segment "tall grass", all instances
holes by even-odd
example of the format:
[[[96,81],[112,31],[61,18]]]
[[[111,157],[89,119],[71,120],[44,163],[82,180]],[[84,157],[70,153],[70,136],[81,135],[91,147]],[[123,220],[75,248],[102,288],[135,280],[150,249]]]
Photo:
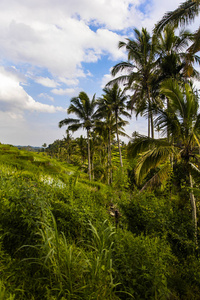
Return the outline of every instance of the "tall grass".
[[[56,297],[55,299],[68,299],[72,300],[77,299],[103,299],[108,300],[118,299],[114,292],[116,285],[113,281],[113,276],[112,257],[114,228],[109,225],[107,221],[103,222],[98,231],[91,223],[88,225],[91,233],[91,239],[87,241],[83,241],[81,247],[74,244],[69,244],[64,234],[59,234],[54,217],[52,215],[52,226],[43,225],[40,232],[42,243],[39,245],[40,249],[40,256],[37,260],[38,265],[43,268],[44,268],[47,275],[45,285],[48,287],[44,296],[47,299],[54,299],[52,297]],[[44,278],[41,279],[43,282]]]
[[[0,300],[12,300],[16,299],[14,294],[11,294],[7,292],[3,282],[4,281],[0,280]]]

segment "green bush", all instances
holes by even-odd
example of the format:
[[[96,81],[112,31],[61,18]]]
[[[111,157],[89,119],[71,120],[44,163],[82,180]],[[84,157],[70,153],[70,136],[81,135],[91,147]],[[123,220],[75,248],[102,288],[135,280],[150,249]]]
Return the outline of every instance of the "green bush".
[[[48,191],[45,190],[43,185],[38,182],[30,180],[25,180],[16,174],[0,178],[0,184],[1,188],[0,193],[0,208],[1,214],[0,223],[3,246],[6,252],[12,256],[16,255],[26,255],[26,251],[22,251],[23,254],[17,250],[22,246],[28,244],[34,244],[37,240],[37,232],[41,222],[48,218],[48,199],[50,195]]]
[[[70,204],[64,203],[60,201],[53,201],[52,204],[52,212],[55,218],[58,228],[59,232],[63,232],[68,240],[69,239],[76,241],[86,237],[87,233],[88,222],[92,219],[92,215],[84,209],[76,207],[75,205],[73,206]]]
[[[148,236],[141,235],[139,236],[135,236],[130,232],[119,230],[116,238],[114,256],[114,262],[113,266],[115,270],[115,276],[117,281],[121,283],[120,290],[128,292],[126,294],[119,291],[120,299],[132,299],[132,297],[127,295],[130,294],[134,296],[134,299],[168,299],[170,292],[168,285],[168,278],[170,275],[169,271],[170,265],[174,259],[171,253],[170,246],[163,240],[159,238],[152,238]]]
[[[146,234],[153,234],[155,233],[161,235],[165,232],[167,224],[166,225],[167,219],[167,214],[169,213],[170,207],[164,198],[159,198],[161,199],[156,198],[154,194],[148,193],[144,193],[138,194],[134,193],[130,198],[129,202],[123,203],[122,202],[120,206],[126,218],[129,230],[134,233],[139,234],[143,233]]]

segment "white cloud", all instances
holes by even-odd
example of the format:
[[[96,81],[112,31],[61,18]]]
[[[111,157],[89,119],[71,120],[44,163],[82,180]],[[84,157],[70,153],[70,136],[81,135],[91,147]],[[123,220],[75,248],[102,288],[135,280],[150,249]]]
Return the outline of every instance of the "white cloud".
[[[30,136],[35,145],[40,134],[40,143],[49,142],[42,138],[43,132],[50,139],[54,128],[62,117],[52,113],[50,121],[47,117],[42,128],[42,120],[39,124],[39,113],[43,111],[42,118],[44,118],[46,113],[63,112],[64,108],[41,103],[35,100],[31,94],[35,81],[45,87],[45,92],[41,92],[42,87],[37,85],[39,97],[43,100],[53,101],[54,97],[46,91],[50,88],[49,92],[61,97],[55,97],[55,101],[61,101],[62,96],[70,96],[80,90],[79,84],[88,88],[87,93],[91,95],[99,83],[94,78],[92,86],[88,86],[87,77],[93,76],[96,62],[101,60],[104,55],[108,56],[113,61],[113,65],[120,60],[126,60],[126,54],[117,47],[119,41],[125,38],[127,31],[130,38],[131,28],[137,27],[139,29],[145,27],[150,31],[154,25],[162,16],[167,11],[175,9],[183,0],[170,0],[166,1],[154,0],[53,0],[0,0],[0,64],[14,66],[9,68],[0,67],[0,117],[2,125],[5,130],[5,135],[13,138],[11,142],[16,144],[15,136],[21,135],[21,143],[26,139],[30,145]],[[110,74],[106,74],[102,80],[102,88],[112,78]],[[33,119],[30,127],[28,128],[26,121],[26,115]],[[57,128],[54,132],[54,139],[59,137]],[[84,70],[83,65],[86,61],[88,64]],[[93,69],[89,68],[92,61]],[[37,114],[37,119],[32,118]],[[103,66],[100,71],[102,75]],[[54,120],[55,116],[59,118]],[[45,131],[46,127],[50,128]]]
[[[26,92],[20,84],[20,77],[15,73],[9,71],[2,67],[0,67],[0,110],[3,112],[8,112],[12,116],[17,116],[21,117],[24,111],[33,111],[50,113],[54,113],[57,111],[64,111],[63,107],[56,107],[52,105],[47,105],[36,101],[29,95]]]
[[[109,81],[113,80],[113,78],[111,74],[105,74],[102,79],[101,87],[104,88]]]
[[[101,58],[101,56],[107,54],[113,60],[123,59],[124,55],[122,51],[117,48],[118,41],[123,37],[111,30],[123,30],[129,27],[136,27],[140,28],[145,25],[149,30],[158,19],[162,16],[165,11],[176,8],[181,1],[177,0],[164,1],[161,6],[160,1],[156,0],[149,1],[141,0],[71,0],[65,1],[61,0],[25,1],[1,0],[0,5],[0,51],[6,59],[16,62],[26,63],[47,69],[54,76],[63,77],[69,79],[75,79],[85,76],[81,63],[84,62],[95,62]],[[55,87],[55,82],[39,78],[37,81],[45,86]],[[102,25],[96,32],[92,31],[88,25]],[[139,9],[140,5],[143,5],[143,13]]]
[[[108,53],[112,58],[118,59],[122,53],[117,50],[117,44],[119,39],[119,35],[107,29],[101,29],[96,32],[92,31],[88,26],[90,22],[95,23],[100,23],[107,28],[122,29],[126,26],[126,20],[128,11],[129,3],[134,1],[123,0],[107,1],[98,0],[92,1],[87,0],[65,1],[45,1],[37,2],[34,7],[30,1],[17,1],[16,3],[10,0],[0,2],[0,44],[1,52],[5,58],[15,62],[26,63],[47,69],[55,76],[65,77],[71,79],[85,76],[81,66],[82,61],[93,62],[98,60],[102,54]],[[78,14],[81,18],[76,18]],[[44,82],[40,84],[48,84]]]
[[[51,92],[57,95],[63,96],[64,95],[72,95],[75,91],[75,89],[71,88],[67,88],[65,89],[55,89],[51,90]]]
[[[79,80],[76,78],[72,79],[68,79],[63,77],[59,77],[59,81],[66,84],[68,86],[77,86],[79,84]]]
[[[59,84],[54,80],[47,77],[37,77],[35,80],[36,82],[46,87],[49,87],[54,88],[58,86]]]
[[[46,93],[40,93],[38,96],[41,98],[43,98],[51,101],[54,102],[54,98],[49,95]]]

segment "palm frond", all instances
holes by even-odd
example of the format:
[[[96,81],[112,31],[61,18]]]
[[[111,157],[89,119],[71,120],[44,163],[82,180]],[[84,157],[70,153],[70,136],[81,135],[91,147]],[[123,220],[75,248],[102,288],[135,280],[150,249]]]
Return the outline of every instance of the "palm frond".
[[[122,84],[127,85],[128,79],[129,81],[129,76],[127,75],[124,75],[120,76],[109,81],[106,85],[106,87],[113,86],[115,85],[113,84],[119,83],[117,84]]]
[[[200,132],[200,114],[198,114],[196,118],[196,121],[194,125],[194,132],[198,134],[199,136]]]
[[[188,52],[192,54],[197,53],[199,50],[200,52],[200,26],[196,32],[195,32],[194,36],[194,40],[193,44],[189,47]]]
[[[153,188],[157,185],[159,184],[163,184],[163,182],[167,180],[171,173],[172,167],[170,163],[169,162],[161,166],[159,170],[152,178],[147,181],[140,191],[140,193],[146,189],[149,188]]]
[[[83,128],[83,123],[79,123],[81,124],[73,124],[68,126],[68,130],[72,131],[73,132],[74,132],[81,128],[82,126]]]
[[[118,130],[118,134],[121,136],[126,137],[130,139],[131,137],[123,131],[122,130]]]
[[[68,113],[73,113],[73,112],[74,107],[77,111],[77,109],[82,112],[83,108],[82,104],[80,100],[80,97],[73,97],[70,102],[70,105],[68,109]]]
[[[114,76],[119,72],[121,72],[125,70],[128,72],[129,70],[129,72],[133,70],[135,66],[132,63],[128,62],[121,62],[119,63],[112,68],[111,72],[112,76]]]
[[[151,169],[155,168],[162,163],[167,163],[165,162],[169,160],[171,154],[175,154],[176,153],[174,147],[170,145],[167,147],[165,146],[155,147],[143,153],[142,154],[137,163],[135,172],[137,183],[141,182],[146,175]]]
[[[182,116],[184,113],[183,108],[182,104],[183,106],[184,99],[183,94],[177,81],[171,78],[166,80],[162,83],[160,90],[160,92],[164,95],[169,99],[170,99],[171,103],[169,103],[173,105],[173,110],[176,111],[177,109],[181,112]]]
[[[200,173],[200,170],[197,166],[190,162],[191,163],[189,163],[193,170],[194,170],[198,173]]]
[[[197,16],[199,12],[199,5],[200,1],[198,0],[190,0],[183,2],[176,10],[169,12],[167,12],[163,17],[155,26],[154,30],[154,34],[157,34],[162,31],[164,27],[168,24],[172,24],[173,26],[184,25],[189,23],[194,20],[195,16]]]
[[[144,136],[139,136],[135,138],[133,143],[129,144],[128,149],[128,157],[133,158],[134,158],[140,153],[147,151],[149,151],[149,149],[159,148],[160,147],[167,148],[167,147],[171,148],[171,146],[167,141],[166,139],[154,139]]]
[[[162,134],[162,136],[167,136],[168,133],[173,134],[174,139],[176,137],[180,138],[179,137],[181,136],[182,128],[180,121],[178,117],[175,113],[170,110],[172,109],[166,110],[158,107],[156,112],[158,116],[157,117],[154,122],[154,125],[159,128]]]
[[[59,128],[63,127],[64,125],[77,124],[80,122],[78,119],[68,118],[65,119],[60,121],[59,124]]]

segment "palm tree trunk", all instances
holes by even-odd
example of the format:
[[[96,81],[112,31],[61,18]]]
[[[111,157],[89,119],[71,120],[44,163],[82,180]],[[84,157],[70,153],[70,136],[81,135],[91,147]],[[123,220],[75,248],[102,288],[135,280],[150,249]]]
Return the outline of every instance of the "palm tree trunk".
[[[198,243],[197,238],[197,220],[196,207],[196,203],[193,191],[193,181],[192,176],[190,171],[189,172],[190,189],[190,198],[192,210],[192,218],[194,223],[195,237],[195,241],[196,245]]]
[[[167,135],[168,143],[170,143],[170,138],[169,129],[167,125]],[[169,100],[167,97],[167,111],[169,108]]]
[[[88,150],[88,168],[89,180],[91,180],[91,170],[90,155],[90,142],[89,135],[89,131],[87,128],[87,136]]]
[[[153,119],[152,110],[150,113],[151,127],[151,136],[153,140],[154,138],[154,128]]]
[[[109,172],[108,170],[109,174],[109,184],[113,183],[112,182],[112,159],[111,154],[112,156],[111,151],[111,131],[109,127],[109,135],[108,148],[108,152],[109,168]]]
[[[94,170],[93,157],[91,157],[91,173],[93,174],[91,174],[93,181],[95,177],[94,173]]]
[[[116,120],[116,131],[118,146],[120,159],[120,163],[122,169],[123,168],[123,164],[121,150],[119,138],[118,129],[118,119],[117,115],[115,116]]]
[[[148,117],[148,137],[150,137],[150,127],[151,129],[151,138],[154,139],[154,127],[153,120],[153,116],[151,108],[151,99],[150,94],[149,87],[147,88],[148,90],[148,103],[149,107],[148,110],[149,108]]]
[[[107,180],[108,186],[110,183],[110,176],[109,161],[109,145],[107,145]]]
[[[150,139],[150,112],[148,112],[148,136]]]

